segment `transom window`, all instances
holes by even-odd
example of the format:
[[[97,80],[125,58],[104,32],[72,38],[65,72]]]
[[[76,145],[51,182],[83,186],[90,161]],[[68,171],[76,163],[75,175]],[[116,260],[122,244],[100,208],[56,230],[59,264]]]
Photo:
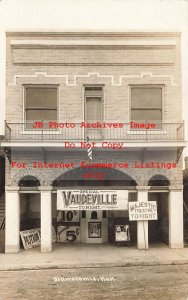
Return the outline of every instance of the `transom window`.
[[[25,87],[25,118],[26,122],[32,122],[30,123],[37,121],[56,121],[57,119],[57,87],[51,86],[36,86],[30,87],[32,86],[28,87]]]
[[[141,86],[132,86],[131,89],[131,121],[146,122],[152,121],[161,123],[162,121],[162,92],[163,94],[162,86],[148,86],[145,85]]]

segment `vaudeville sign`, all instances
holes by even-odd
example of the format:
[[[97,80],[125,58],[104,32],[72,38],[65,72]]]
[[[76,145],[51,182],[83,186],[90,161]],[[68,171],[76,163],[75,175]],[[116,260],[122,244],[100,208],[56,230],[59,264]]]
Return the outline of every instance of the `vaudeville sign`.
[[[64,189],[66,190],[57,190],[57,210],[128,210],[128,190],[70,190]]]
[[[149,201],[145,202],[129,202],[129,220],[132,221],[151,220],[157,220],[157,205],[156,201]]]

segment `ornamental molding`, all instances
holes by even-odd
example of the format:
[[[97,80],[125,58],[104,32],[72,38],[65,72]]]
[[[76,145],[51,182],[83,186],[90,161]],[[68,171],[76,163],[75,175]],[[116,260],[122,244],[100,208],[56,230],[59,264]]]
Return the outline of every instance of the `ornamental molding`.
[[[97,78],[101,79],[103,78],[110,79],[111,83],[112,86],[121,87],[123,86],[123,80],[125,79],[129,79],[140,78],[147,79],[154,78],[159,79],[162,81],[159,83],[165,82],[166,80],[170,81],[171,86],[179,86],[179,84],[174,82],[174,76],[170,75],[153,75],[153,73],[149,72],[143,72],[138,75],[118,75],[120,76],[112,75],[107,75],[101,74],[97,72],[88,72],[87,74],[83,75],[74,75],[72,76],[64,74],[60,75],[55,75],[49,74],[46,72],[36,72],[32,75],[26,75],[18,74],[13,76],[13,81],[8,83],[8,86],[14,86],[18,84],[18,79],[35,78],[43,77],[44,78],[50,78],[54,79],[59,78],[65,79],[65,85],[68,86],[76,86],[78,85],[77,80],[83,78],[93,78],[97,79]],[[117,77],[119,77],[118,82],[117,81]]]

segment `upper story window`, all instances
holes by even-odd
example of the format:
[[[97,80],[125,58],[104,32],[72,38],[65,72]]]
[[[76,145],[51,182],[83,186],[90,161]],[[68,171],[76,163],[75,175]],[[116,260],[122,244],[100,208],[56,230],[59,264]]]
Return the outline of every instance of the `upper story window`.
[[[162,97],[163,91],[162,86],[148,86],[145,85],[141,86],[132,86],[131,89],[131,121],[136,121],[140,122],[141,121],[145,122],[152,121],[157,123],[158,122],[162,122]]]
[[[85,111],[85,119],[87,122],[91,122],[102,121],[103,117],[102,102],[103,104],[103,91],[102,87],[98,86],[91,86],[89,87],[85,87],[85,104],[86,102]]]
[[[98,121],[103,121],[103,87],[101,86],[87,86],[89,87],[85,87],[85,121],[87,122],[94,123]],[[86,129],[85,132],[85,136],[95,140],[100,140],[102,136],[102,131],[101,129],[97,129],[91,128],[93,129]]]
[[[51,86],[28,86],[26,87],[25,88],[25,121],[27,122],[44,121],[56,121],[57,119],[57,87]]]

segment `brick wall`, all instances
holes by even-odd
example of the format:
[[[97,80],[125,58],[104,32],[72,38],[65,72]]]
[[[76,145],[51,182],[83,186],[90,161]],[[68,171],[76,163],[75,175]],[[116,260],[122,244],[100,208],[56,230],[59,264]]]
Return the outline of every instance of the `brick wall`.
[[[84,101],[83,84],[104,84],[104,119],[115,119],[129,121],[129,106],[130,100],[129,89],[131,84],[157,84],[164,85],[164,122],[181,121],[181,86],[180,63],[180,36],[177,34],[140,34],[104,35],[94,35],[70,36],[64,35],[54,36],[51,34],[40,34],[36,37],[29,34],[9,33],[7,36],[7,94],[6,121],[22,122],[24,109],[23,104],[23,84],[59,84],[59,118],[70,120],[80,119],[83,114],[83,105]],[[51,45],[50,43],[70,41],[75,40],[82,41],[83,46],[71,45]],[[83,45],[88,40],[93,43],[101,41],[112,43],[108,46],[101,45],[95,46]],[[32,44],[33,40],[39,42],[44,41],[50,45],[38,45]],[[112,44],[115,43],[127,43],[128,45],[117,46]],[[13,44],[17,41],[22,44]]]
[[[70,151],[66,153],[51,150],[47,153],[40,151],[27,149],[23,151],[12,151],[12,162],[23,163],[27,164],[26,168],[11,167],[9,162],[7,160],[6,181],[6,185],[17,185],[20,179],[27,175],[35,176],[39,180],[41,185],[49,185],[61,175],[73,170],[73,168],[34,168],[32,163],[35,162],[62,163],[60,162],[74,162],[76,168],[80,166],[80,162],[83,161],[89,162],[87,156],[87,151],[77,152],[79,151]],[[176,162],[176,151],[154,151],[147,151],[144,157],[142,151],[129,151],[117,152],[112,150],[108,152],[97,152],[93,153],[93,163],[97,162],[114,162],[118,163],[121,162],[130,164],[128,168],[115,168],[125,174],[129,175],[139,185],[148,185],[149,180],[156,175],[163,175],[169,180],[171,185],[182,185],[182,165],[180,160],[176,168],[167,169],[163,168],[134,168],[134,164],[136,160],[140,165],[144,160],[144,163],[151,162],[157,162],[172,163]],[[78,180],[83,178],[77,178],[76,175],[70,178]],[[122,179],[121,174],[116,178],[120,180]],[[99,171],[99,168],[92,171],[95,172]],[[86,168],[84,172],[89,172]]]
[[[164,85],[163,116],[163,122],[182,122],[181,87],[181,66],[180,43],[180,34],[176,33],[126,33],[76,34],[66,33],[62,34],[44,33],[7,33],[7,66],[6,99],[6,122],[24,122],[24,98],[23,93],[24,85],[40,84],[42,85],[55,84],[59,86],[58,91],[59,95],[58,116],[60,121],[79,122],[84,120],[84,85],[91,84],[104,84],[104,121],[109,120],[113,121],[130,122],[130,86],[138,84]],[[20,178],[28,174],[35,176],[44,184],[50,184],[61,174],[63,170],[46,170],[34,169],[21,170],[11,169],[8,160],[6,166],[6,184],[17,184]],[[157,174],[162,174],[169,178],[171,184],[176,185],[182,184],[182,163],[181,158],[175,170],[165,170],[159,169],[151,170],[145,169],[125,171],[141,185],[147,185],[150,178]],[[69,152],[61,153],[51,151],[48,155],[47,161],[59,162],[64,160],[68,161],[73,159],[79,163],[80,159],[86,158],[86,154],[77,154]],[[176,151],[148,152],[143,161],[176,161]],[[21,152],[12,151],[12,160],[31,162],[44,160],[43,153],[37,152]],[[108,160],[114,159],[118,161],[126,161],[130,163],[137,159],[141,162],[141,151],[123,152],[117,156],[117,152],[108,156]],[[106,162],[107,156],[100,153],[96,159]]]

